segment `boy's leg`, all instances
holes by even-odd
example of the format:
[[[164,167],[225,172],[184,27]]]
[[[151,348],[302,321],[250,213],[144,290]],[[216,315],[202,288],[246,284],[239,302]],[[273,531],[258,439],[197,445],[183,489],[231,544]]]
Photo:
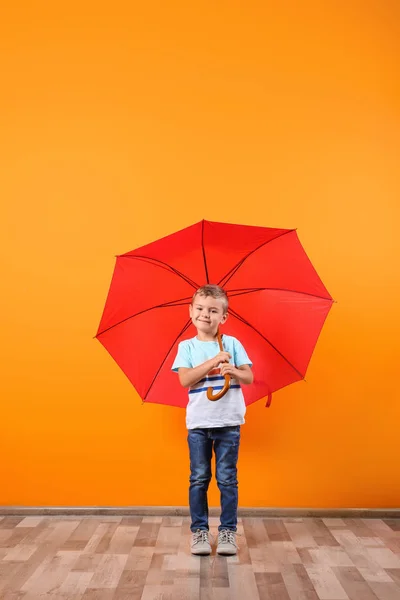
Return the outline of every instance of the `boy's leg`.
[[[237,465],[240,440],[240,426],[213,428],[214,448],[216,459],[216,477],[221,499],[221,514],[219,531],[226,530],[236,532],[237,528],[238,488],[237,473]]]
[[[207,492],[211,477],[212,440],[209,436],[209,430],[205,429],[192,429],[188,431],[188,440],[190,456],[190,468],[191,472],[190,477],[189,498],[189,502],[191,518],[191,531],[195,532],[199,529],[208,530],[208,509]]]

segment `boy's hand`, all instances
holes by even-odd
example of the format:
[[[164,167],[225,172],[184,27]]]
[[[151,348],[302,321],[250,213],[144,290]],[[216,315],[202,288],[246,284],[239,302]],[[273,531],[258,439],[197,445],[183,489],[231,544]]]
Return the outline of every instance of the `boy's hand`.
[[[224,375],[229,375],[232,377],[234,377],[236,375],[237,371],[236,367],[233,364],[229,363],[225,363],[221,365],[221,370],[220,368],[221,374],[221,375],[226,376]]]
[[[231,354],[227,352],[223,351],[221,352],[219,352],[214,359],[214,368],[216,368],[218,367],[220,363],[229,363],[230,357],[231,359]]]
[[[228,375],[235,378],[240,384],[249,384],[253,383],[254,379],[253,374],[249,365],[245,364],[237,367],[231,364],[224,363],[221,367],[221,373],[223,376]]]

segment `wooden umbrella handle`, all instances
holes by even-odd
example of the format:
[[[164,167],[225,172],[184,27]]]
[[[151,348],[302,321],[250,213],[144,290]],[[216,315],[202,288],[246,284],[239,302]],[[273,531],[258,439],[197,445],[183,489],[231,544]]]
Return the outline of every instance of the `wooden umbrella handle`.
[[[231,384],[231,378],[229,374],[226,374],[224,377],[225,381],[223,389],[218,392],[214,396],[213,391],[214,391],[212,387],[208,387],[207,392],[207,396],[208,400],[213,401],[217,401],[225,395],[229,389]],[[224,351],[221,335],[219,331],[218,331],[217,335],[220,351]]]

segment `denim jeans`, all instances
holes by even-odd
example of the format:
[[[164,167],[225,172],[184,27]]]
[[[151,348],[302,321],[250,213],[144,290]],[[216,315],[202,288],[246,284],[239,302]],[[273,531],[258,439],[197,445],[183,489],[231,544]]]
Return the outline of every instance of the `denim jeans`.
[[[208,529],[208,506],[207,493],[211,477],[211,461],[213,448],[216,459],[216,479],[220,493],[221,513],[219,531],[226,529],[233,531],[237,530],[238,483],[237,478],[237,464],[240,439],[240,426],[230,426],[229,427],[198,429],[191,429],[188,433],[188,440],[190,456],[190,475],[189,502],[191,518],[191,531],[193,532],[199,529]]]

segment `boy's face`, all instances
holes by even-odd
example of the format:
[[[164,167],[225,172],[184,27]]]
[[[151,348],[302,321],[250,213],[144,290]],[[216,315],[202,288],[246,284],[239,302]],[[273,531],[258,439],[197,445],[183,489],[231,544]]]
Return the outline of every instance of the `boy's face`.
[[[223,299],[210,296],[205,296],[197,294],[189,308],[190,316],[195,327],[200,331],[206,334],[211,334],[215,335],[218,329],[219,325],[225,323],[228,316],[228,314],[224,312],[224,304]]]

